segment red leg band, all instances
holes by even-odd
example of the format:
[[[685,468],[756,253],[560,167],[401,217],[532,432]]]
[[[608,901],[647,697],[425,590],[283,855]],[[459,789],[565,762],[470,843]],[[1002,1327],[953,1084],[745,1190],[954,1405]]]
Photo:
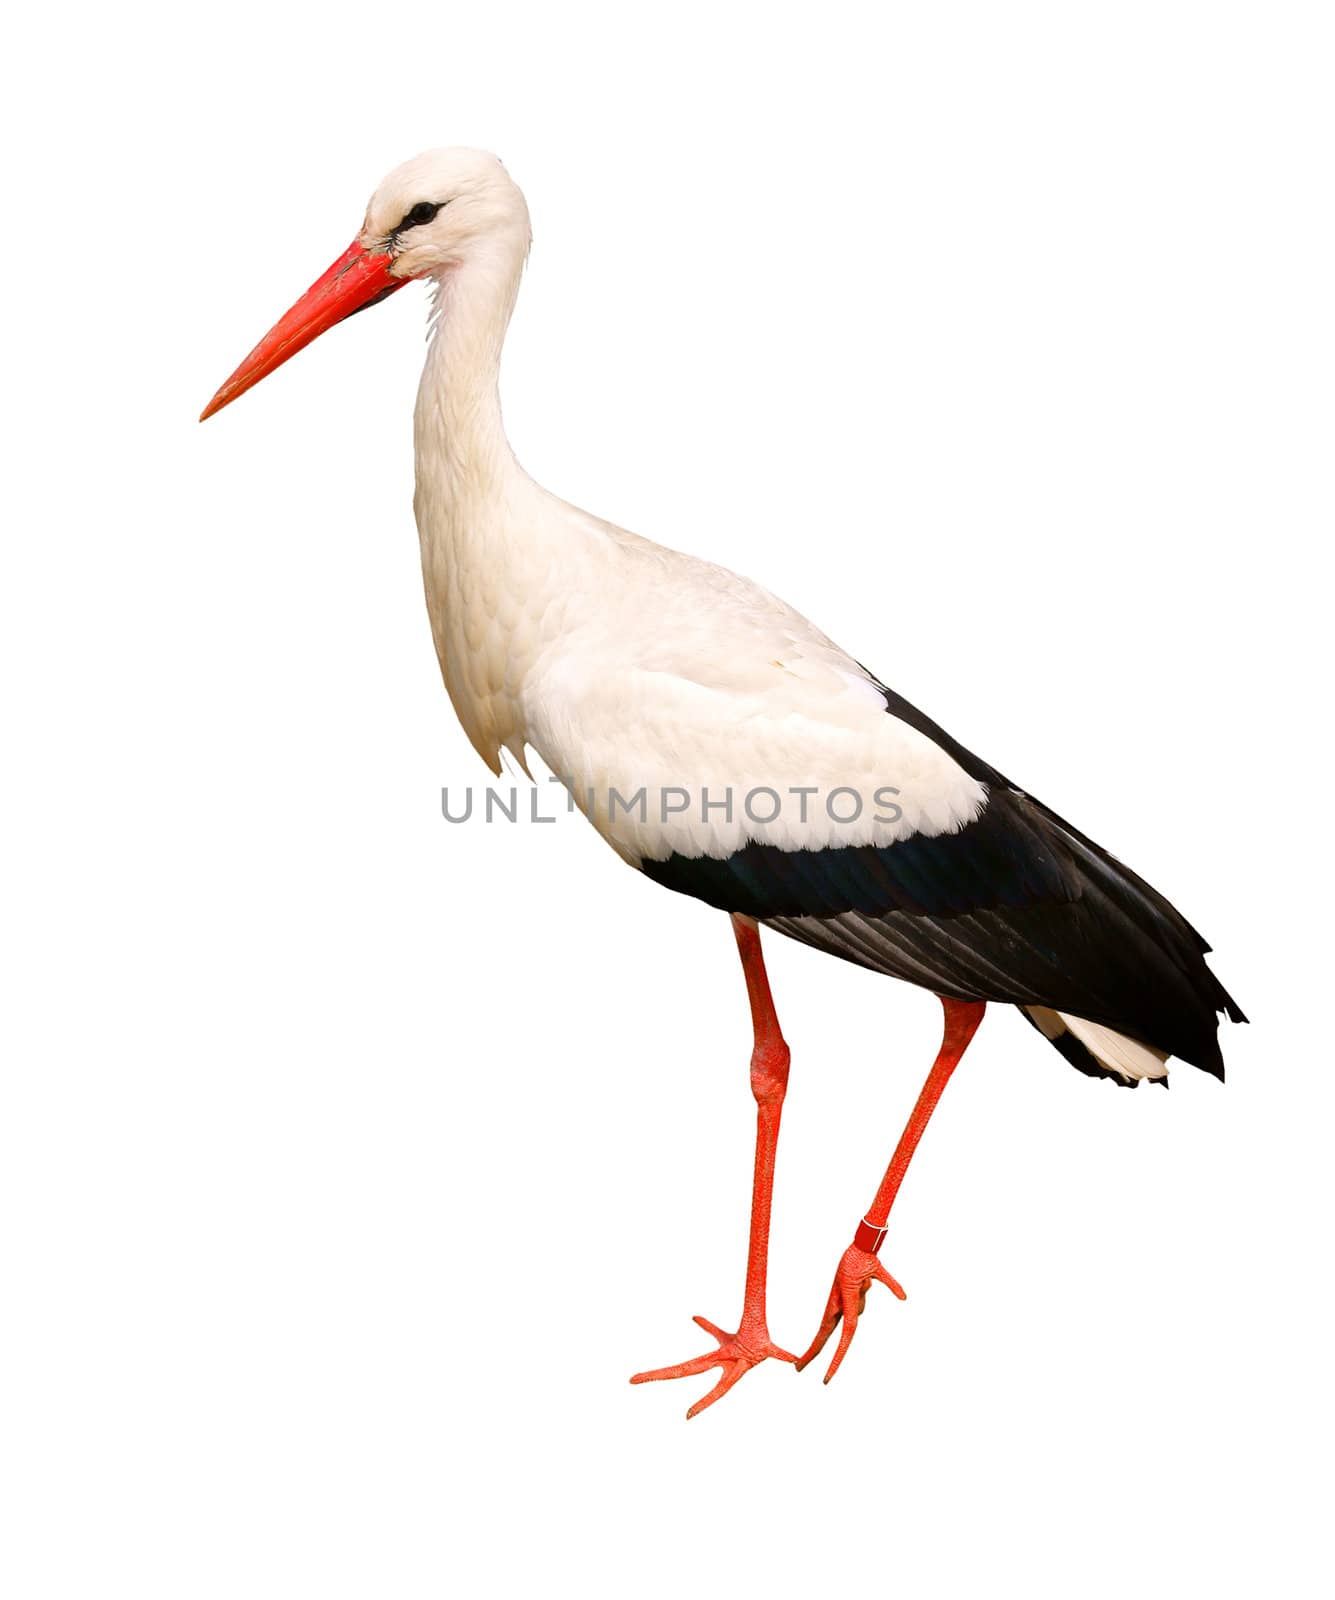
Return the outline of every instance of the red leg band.
[[[864,1218],[860,1223],[855,1233],[853,1241],[854,1248],[876,1255],[889,1229],[873,1225]]]

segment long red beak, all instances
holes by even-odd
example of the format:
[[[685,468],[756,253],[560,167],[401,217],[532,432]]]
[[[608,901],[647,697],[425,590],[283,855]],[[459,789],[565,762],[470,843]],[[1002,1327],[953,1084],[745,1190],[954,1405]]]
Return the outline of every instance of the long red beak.
[[[399,289],[411,279],[390,276],[394,257],[386,252],[370,253],[355,241],[269,331],[215,394],[199,417],[205,421],[288,360],[330,327]]]

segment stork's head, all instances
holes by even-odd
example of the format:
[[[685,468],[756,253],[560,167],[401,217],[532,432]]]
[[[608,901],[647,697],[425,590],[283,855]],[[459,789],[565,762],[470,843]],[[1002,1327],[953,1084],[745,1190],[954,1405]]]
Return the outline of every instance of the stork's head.
[[[522,259],[529,243],[529,218],[524,198],[495,155],[463,148],[447,148],[424,153],[393,170],[372,194],[359,236],[264,337],[210,401],[200,420],[216,413],[336,323],[383,299],[414,278],[441,276],[472,261],[503,263]]]

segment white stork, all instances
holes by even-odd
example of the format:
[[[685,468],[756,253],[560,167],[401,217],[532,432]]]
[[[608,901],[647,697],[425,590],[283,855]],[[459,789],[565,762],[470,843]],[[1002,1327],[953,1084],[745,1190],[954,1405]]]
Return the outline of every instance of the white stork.
[[[775,1151],[790,1059],[765,976],[758,924],[936,993],[945,1009],[944,1041],[872,1204],[839,1262],[820,1324],[799,1371],[844,1322],[825,1380],[841,1365],[873,1279],[905,1295],[877,1258],[895,1195],[935,1104],[992,1000],[1016,1005],[1076,1070],[1127,1085],[1164,1080],[1171,1055],[1223,1078],[1216,1014],[1246,1020],[1202,959],[1207,944],[1161,894],[899,697],[782,600],[729,571],[649,542],[560,501],[527,476],[507,444],[497,392],[501,352],[531,238],[526,200],[495,157],[461,148],[426,153],[394,170],[373,194],[358,238],[262,340],[205,408],[210,417],[332,325],[419,278],[435,289],[434,330],[415,408],[416,498],[427,608],[445,685],[467,737],[494,773],[506,749],[522,767],[535,750],[615,851],[650,878],[730,914],[755,1026],[750,1080],[759,1111],[744,1310],[734,1334],[696,1317],[719,1348],[678,1365],[636,1375],[633,1383],[723,1369],[715,1387],[686,1414],[698,1414],[763,1359],[796,1360],[770,1340],[765,1313],[766,1263]]]

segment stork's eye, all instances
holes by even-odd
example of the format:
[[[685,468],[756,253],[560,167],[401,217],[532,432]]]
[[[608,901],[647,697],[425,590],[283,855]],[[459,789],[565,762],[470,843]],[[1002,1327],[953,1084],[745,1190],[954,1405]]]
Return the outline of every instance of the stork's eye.
[[[405,215],[395,231],[400,232],[418,226],[430,223],[447,202],[418,202]]]

